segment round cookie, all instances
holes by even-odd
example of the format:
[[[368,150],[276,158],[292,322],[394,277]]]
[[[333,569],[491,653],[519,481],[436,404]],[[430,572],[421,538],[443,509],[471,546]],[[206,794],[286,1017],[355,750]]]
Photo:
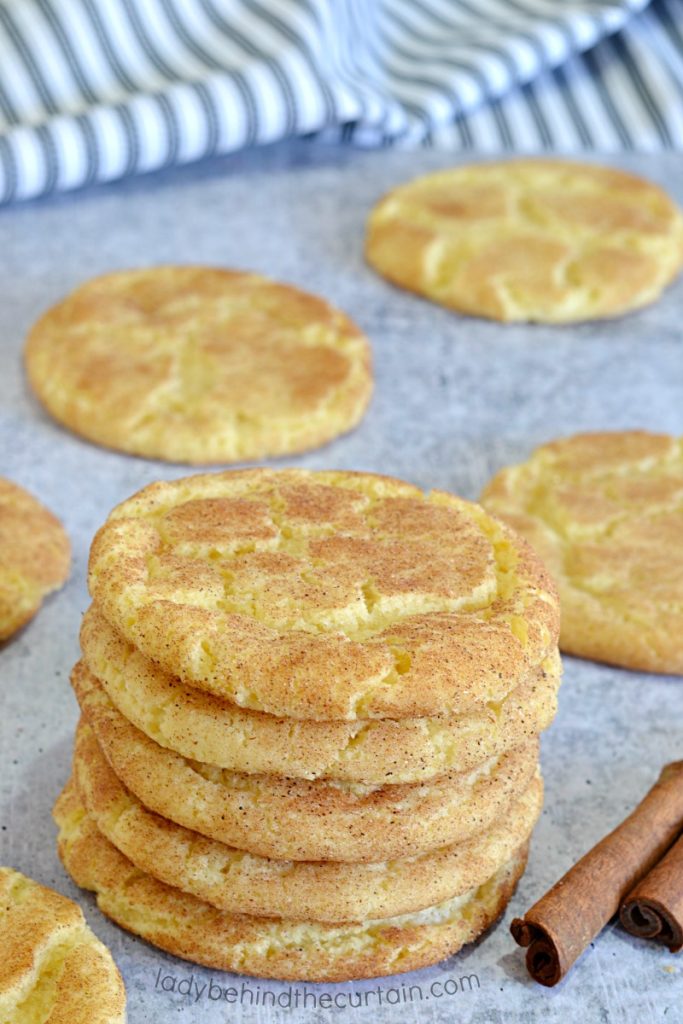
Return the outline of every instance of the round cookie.
[[[543,566],[525,542],[474,504],[442,492],[425,493],[398,480],[364,473],[256,469],[199,476],[151,485],[116,508],[94,539],[89,562],[89,588],[103,615],[133,645],[184,682],[250,709],[299,719],[344,720],[458,715],[502,699],[555,649],[559,626],[557,596]]]
[[[683,215],[669,197],[656,185],[618,170],[560,160],[524,159],[506,162],[462,166],[421,177],[393,190],[374,207],[367,224],[366,260],[389,281],[463,313],[503,321],[572,322],[619,315],[655,301],[683,265]]]
[[[61,524],[54,515],[29,493],[9,480],[0,477],[0,642],[8,638],[34,616],[40,607],[45,596],[60,587],[68,576],[71,556],[69,540]]]
[[[109,951],[88,928],[80,908],[72,901],[8,867],[0,867],[0,1018],[5,1022],[47,1021],[51,1024],[126,1024],[126,998],[123,982]]]
[[[26,342],[25,359],[29,379],[38,398],[58,421],[89,440],[113,449],[153,458],[201,464],[240,461],[296,452],[321,445],[358,424],[373,391],[369,343],[353,322],[318,297],[254,274],[197,266],[164,266],[109,274],[87,282],[47,312],[35,323]]]
[[[527,843],[522,846],[497,873],[479,887],[418,913],[351,924],[335,925],[227,913],[140,872],[97,829],[72,792],[61,796],[53,813],[60,828],[59,851],[65,867],[76,883],[95,892],[100,910],[123,927],[176,956],[220,970],[288,980],[335,982],[404,972],[438,962],[480,936],[503,912],[526,865]]]
[[[683,441],[664,435],[636,431],[580,434],[539,447],[524,464],[501,470],[481,495],[485,506],[506,520],[532,543],[558,582],[562,607],[561,647],[568,653],[643,671],[683,674],[683,650],[679,639],[683,633]]]
[[[82,662],[73,670],[72,681],[81,708],[115,774],[150,810],[203,835],[260,856],[277,859],[376,862],[428,852],[484,833],[525,791],[538,769],[538,739],[483,763],[469,773],[445,775],[427,783],[378,787],[322,780],[312,781],[231,772],[190,760],[157,745],[119,713]]]
[[[150,812],[121,783],[106,760],[91,729],[82,721],[77,731],[73,768],[74,782],[84,806],[98,828],[138,869],[226,911],[262,916],[333,922],[361,921],[370,918],[387,917],[416,911],[459,895],[483,883],[503,865],[529,836],[541,810],[543,789],[540,777],[534,778],[524,794],[486,834],[466,842],[407,859],[369,864],[282,861],[255,857],[193,832]]]
[[[92,605],[84,617],[80,635],[84,661],[118,710],[139,729],[159,744],[195,760],[240,772],[263,773],[310,779],[323,778],[380,785],[423,781],[451,771],[464,772],[507,749],[518,746],[548,727],[555,714],[561,670],[559,656],[556,651],[499,703],[491,703],[477,711],[450,718],[384,719],[350,722],[296,721],[246,709],[179,682],[128,644]]]

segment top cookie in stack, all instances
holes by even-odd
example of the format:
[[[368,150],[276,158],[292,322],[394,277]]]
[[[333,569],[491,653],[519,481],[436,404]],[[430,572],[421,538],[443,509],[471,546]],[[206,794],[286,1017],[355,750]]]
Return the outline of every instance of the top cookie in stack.
[[[78,882],[97,891],[101,907],[119,922],[174,953],[214,966],[277,977],[336,980],[402,971],[441,959],[475,937],[502,911],[524,866],[528,839],[541,806],[537,735],[553,719],[559,678],[557,597],[546,573],[524,541],[477,506],[442,492],[428,494],[400,481],[368,474],[258,469],[194,477],[150,486],[117,508],[93,541],[89,577],[93,603],[82,625],[83,658],[72,677],[83,713],[74,760],[74,779],[57,807],[62,857]]]
[[[454,714],[503,697],[551,651],[556,641],[557,615],[555,595],[548,578],[525,544],[480,508],[442,492],[427,496],[407,483],[371,475],[340,472],[273,471],[258,469],[211,475],[152,485],[116,508],[93,542],[89,570],[89,590],[104,616],[124,638],[185,683],[251,709],[299,719],[346,720]]]

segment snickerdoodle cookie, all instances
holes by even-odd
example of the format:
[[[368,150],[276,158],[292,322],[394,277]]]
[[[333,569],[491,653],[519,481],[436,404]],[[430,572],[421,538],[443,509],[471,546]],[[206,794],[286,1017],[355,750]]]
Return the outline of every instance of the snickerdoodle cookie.
[[[424,493],[416,487],[388,477],[350,472],[257,469],[197,476],[151,485],[117,507],[95,537],[90,553],[89,589],[101,613],[129,643],[185,683],[250,709],[298,719],[345,720],[458,715],[503,699],[555,650],[559,626],[557,595],[544,567],[525,541],[476,505],[444,492]]]
[[[683,470],[683,442],[678,438],[641,431],[580,434],[539,447],[525,463],[502,470],[486,487],[481,499],[488,509],[505,520],[532,543],[558,582],[562,612],[561,647],[569,653],[644,671],[683,674]]]
[[[109,951],[97,938],[87,925],[80,909],[73,901],[10,868],[0,866],[0,1020],[5,1024],[43,1022],[50,1024],[126,1024],[126,1000],[123,982]]]
[[[45,596],[60,587],[65,581],[69,572],[71,556],[69,540],[61,524],[53,514],[24,489],[4,478],[0,478],[0,641],[7,639],[36,614]]]
[[[323,444],[356,425],[365,411],[373,388],[368,340],[350,319],[318,297],[254,274],[199,266],[162,266],[114,273],[90,280],[45,313],[32,328],[26,343],[25,358],[29,379],[38,398],[58,421],[89,440],[114,449],[153,458],[201,464],[240,461],[295,452]]]
[[[393,190],[372,210],[368,225],[366,249],[367,261],[392,282],[460,312],[498,320],[563,323],[615,316],[655,301],[683,265],[683,215],[669,197],[652,183],[611,168],[549,159],[523,159],[513,161],[456,167],[416,179]]]

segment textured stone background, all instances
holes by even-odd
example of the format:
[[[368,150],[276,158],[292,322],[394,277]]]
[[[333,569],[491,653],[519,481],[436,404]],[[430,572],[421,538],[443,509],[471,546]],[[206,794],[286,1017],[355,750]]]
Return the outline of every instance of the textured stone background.
[[[461,318],[394,289],[363,266],[363,222],[373,201],[394,182],[453,161],[445,154],[362,154],[299,143],[8,210],[0,214],[0,346],[0,472],[33,489],[63,519],[74,544],[72,579],[26,630],[0,652],[0,863],[9,864],[80,900],[95,931],[110,945],[128,984],[130,1024],[205,1021],[390,1022],[400,1016],[407,1022],[616,1022],[683,1021],[683,961],[608,927],[563,985],[549,993],[529,981],[507,925],[636,803],[666,761],[679,756],[683,734],[683,680],[650,677],[566,658],[560,714],[543,742],[547,803],[534,839],[529,869],[504,919],[485,940],[439,967],[396,979],[343,986],[308,986],[305,1008],[287,1008],[289,986],[254,980],[243,981],[176,961],[118,929],[99,914],[91,897],[76,891],[57,861],[50,807],[68,773],[76,706],[68,685],[68,671],[76,658],[79,621],[87,602],[84,578],[89,540],[114,504],[154,478],[180,476],[185,470],[98,450],[54,426],[27,392],[19,357],[24,331],[43,308],[91,274],[127,266],[164,262],[205,262],[251,268],[319,292],[348,311],[370,335],[374,348],[378,389],[369,414],[356,433],[291,463],[379,470],[474,497],[491,472],[545,439],[583,429],[640,427],[683,432],[683,279],[649,310],[614,322],[563,328],[502,326]],[[660,180],[683,203],[683,156],[622,159],[622,164]],[[208,999],[208,983],[238,987],[238,1004]],[[179,995],[154,985],[170,974],[185,983]],[[458,994],[436,996],[429,986],[449,981]],[[358,1001],[358,992],[367,1005],[360,1009],[334,1008],[334,1002]],[[420,984],[423,998],[405,1002],[408,986]],[[195,984],[207,986],[197,1002]],[[305,987],[295,986],[302,1006]]]

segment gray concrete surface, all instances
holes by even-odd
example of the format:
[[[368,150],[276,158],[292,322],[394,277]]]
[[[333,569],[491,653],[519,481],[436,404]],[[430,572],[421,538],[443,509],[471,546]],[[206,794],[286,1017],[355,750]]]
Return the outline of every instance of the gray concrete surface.
[[[533,842],[529,869],[504,919],[485,939],[441,966],[404,977],[340,986],[289,986],[220,974],[177,961],[111,925],[69,881],[56,858],[50,808],[68,772],[76,706],[68,685],[69,670],[77,656],[77,631],[87,600],[84,578],[89,541],[114,504],[153,479],[179,476],[186,470],[102,451],[62,431],[43,413],[27,390],[20,363],[22,337],[41,310],[89,275],[116,268],[160,262],[204,262],[251,268],[321,293],[353,315],[372,338],[378,388],[369,414],[356,432],[323,449],[288,462],[309,467],[350,467],[390,472],[426,487],[446,487],[471,498],[499,465],[524,457],[537,442],[581,429],[635,427],[683,432],[683,280],[650,309],[616,321],[563,328],[503,326],[459,317],[390,287],[363,265],[363,222],[372,203],[385,189],[404,178],[454,161],[447,153],[366,154],[316,146],[303,142],[0,212],[0,472],[33,490],[63,519],[74,545],[71,581],[23,632],[0,651],[0,863],[10,864],[80,900],[95,931],[110,945],[128,984],[130,1022],[296,1022],[477,1022],[683,1022],[683,962],[665,951],[633,940],[609,926],[558,990],[548,992],[530,982],[507,928],[512,915],[520,913],[639,800],[665,762],[680,755],[683,732],[683,680],[651,677],[566,658],[559,717],[543,741],[546,807]],[[663,183],[683,202],[683,156],[622,159],[622,163]],[[234,984],[238,995],[214,998]]]

